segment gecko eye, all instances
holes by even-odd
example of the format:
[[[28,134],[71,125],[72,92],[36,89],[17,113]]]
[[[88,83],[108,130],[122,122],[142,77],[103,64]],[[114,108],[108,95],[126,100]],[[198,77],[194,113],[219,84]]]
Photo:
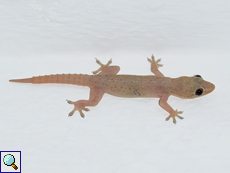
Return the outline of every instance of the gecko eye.
[[[200,88],[196,90],[195,95],[199,96],[202,95],[203,91],[203,90],[204,89]]]
[[[199,75],[195,75],[194,77],[198,77],[203,78]]]

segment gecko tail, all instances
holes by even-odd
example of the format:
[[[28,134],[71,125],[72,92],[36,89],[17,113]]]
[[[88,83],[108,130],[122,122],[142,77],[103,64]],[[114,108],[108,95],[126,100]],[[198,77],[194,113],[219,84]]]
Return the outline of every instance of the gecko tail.
[[[33,83],[33,78],[25,78],[23,79],[14,79],[8,80],[11,82],[25,83]]]
[[[76,74],[57,74],[55,75],[51,75],[39,76],[35,76],[31,78],[17,79],[12,79],[8,81],[13,82],[24,83],[41,84],[51,83],[62,84],[70,84],[84,86],[88,86],[89,82],[90,75]]]

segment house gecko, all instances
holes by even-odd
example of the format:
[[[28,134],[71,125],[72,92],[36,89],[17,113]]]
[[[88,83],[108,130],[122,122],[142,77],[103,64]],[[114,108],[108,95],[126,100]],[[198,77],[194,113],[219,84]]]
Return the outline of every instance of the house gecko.
[[[99,70],[93,71],[94,75],[80,74],[62,74],[39,76],[30,78],[18,79],[13,79],[9,82],[31,83],[35,84],[50,83],[73,84],[73,85],[88,86],[90,89],[90,95],[88,100],[79,100],[74,102],[69,100],[67,102],[74,105],[74,109],[69,113],[69,117],[73,115],[75,111],[79,111],[81,117],[85,117],[83,111],[89,111],[88,106],[96,106],[100,101],[105,93],[115,96],[121,97],[132,98],[138,98],[142,97],[147,98],[156,97],[154,98],[159,98],[159,104],[163,109],[169,113],[169,115],[166,119],[167,122],[171,117],[176,125],[176,117],[182,119],[184,118],[178,114],[182,114],[182,111],[175,110],[169,105],[167,101],[170,95],[185,99],[190,99],[199,97],[211,93],[215,89],[215,85],[211,83],[204,80],[200,75],[196,75],[192,77],[188,77],[184,76],[176,78],[165,77],[158,69],[160,67],[164,65],[158,63],[162,60],[160,59],[156,60],[152,54],[151,58],[146,58],[151,64],[151,70],[155,75],[142,76],[134,75],[117,75],[120,69],[120,66],[110,66],[112,59],[106,65],[102,64],[97,58],[96,61],[100,66]]]

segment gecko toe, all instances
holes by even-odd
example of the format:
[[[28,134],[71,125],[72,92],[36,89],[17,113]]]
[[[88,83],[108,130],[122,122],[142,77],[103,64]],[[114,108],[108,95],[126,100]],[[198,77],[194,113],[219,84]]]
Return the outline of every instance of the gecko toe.
[[[176,120],[174,116],[173,119],[173,123],[176,124]]]
[[[66,103],[73,104],[73,102],[69,100],[65,100],[68,102]]]
[[[79,110],[79,112],[82,118],[85,118],[85,116],[83,112],[81,111],[83,110]]]
[[[168,121],[171,117],[172,116],[169,116],[164,120]]]
[[[152,62],[152,60],[151,59],[147,57],[147,59],[151,64]]]
[[[87,108],[83,108],[84,111],[89,111],[91,110]]]
[[[69,117],[73,115],[74,113],[74,111],[71,111],[68,115]]]
[[[178,115],[176,116],[180,119],[184,119],[184,117]]]
[[[112,62],[112,58],[107,62],[106,66],[109,66]]]
[[[93,71],[91,72],[95,75],[98,74],[101,70],[101,68],[97,69],[99,70]]]

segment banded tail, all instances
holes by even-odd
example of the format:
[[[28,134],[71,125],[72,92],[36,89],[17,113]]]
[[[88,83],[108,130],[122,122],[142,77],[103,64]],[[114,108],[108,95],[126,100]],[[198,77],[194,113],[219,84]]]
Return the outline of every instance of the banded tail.
[[[84,86],[88,86],[90,75],[76,74],[55,74],[57,75],[52,75],[38,76],[30,78],[18,79],[12,79],[8,81],[12,82],[27,83],[39,84],[52,83],[66,84],[70,84]]]

